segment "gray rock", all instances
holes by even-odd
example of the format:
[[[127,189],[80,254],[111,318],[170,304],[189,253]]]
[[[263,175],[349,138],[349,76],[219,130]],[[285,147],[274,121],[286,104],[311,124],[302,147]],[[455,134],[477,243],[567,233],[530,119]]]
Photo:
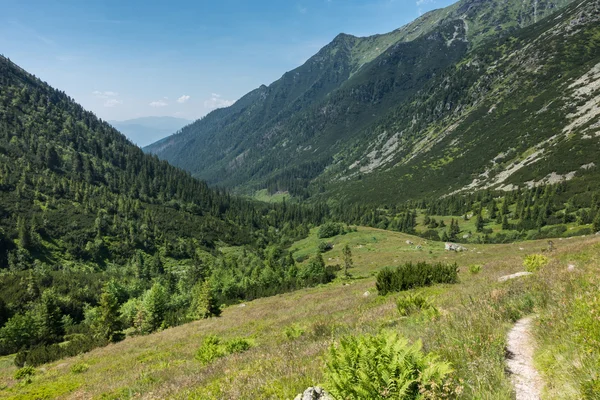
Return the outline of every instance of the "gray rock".
[[[295,400],[333,400],[333,398],[323,389],[319,387],[310,387],[301,394],[298,394],[295,398]]]
[[[519,272],[517,273],[500,277],[498,280],[500,282],[508,281],[509,280],[514,279],[525,276],[529,276],[533,274],[530,272]]]

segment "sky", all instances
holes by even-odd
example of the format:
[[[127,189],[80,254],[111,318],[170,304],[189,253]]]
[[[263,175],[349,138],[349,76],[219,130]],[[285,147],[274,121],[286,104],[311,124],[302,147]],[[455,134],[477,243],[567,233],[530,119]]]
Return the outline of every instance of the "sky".
[[[49,84],[63,91],[104,120],[123,120],[147,116],[173,116],[192,120],[202,117],[215,108],[228,106],[245,94],[263,84],[267,85],[278,79],[282,74],[299,66],[341,32],[362,36],[389,32],[413,20],[426,11],[450,5],[454,0],[230,0],[159,1],[155,0],[0,0],[0,53]]]

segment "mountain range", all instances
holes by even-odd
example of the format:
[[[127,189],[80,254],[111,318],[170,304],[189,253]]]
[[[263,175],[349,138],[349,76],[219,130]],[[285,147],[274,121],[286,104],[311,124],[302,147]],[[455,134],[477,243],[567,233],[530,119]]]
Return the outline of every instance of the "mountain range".
[[[304,64],[282,76],[279,80],[250,92],[228,108],[219,109],[144,149],[210,183],[245,193],[267,188],[270,193],[286,191],[298,197],[320,197],[378,202],[389,202],[487,188],[504,190],[574,179],[582,187],[598,178],[596,160],[599,149],[599,98],[600,60],[598,26],[600,12],[597,0],[514,0],[500,1],[462,0],[450,7],[430,12],[391,33],[361,38],[342,33]]]

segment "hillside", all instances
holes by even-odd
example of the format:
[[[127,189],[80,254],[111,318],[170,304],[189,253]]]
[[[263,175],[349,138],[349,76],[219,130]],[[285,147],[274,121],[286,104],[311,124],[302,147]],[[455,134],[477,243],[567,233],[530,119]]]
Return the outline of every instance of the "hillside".
[[[72,398],[274,399],[292,399],[308,386],[325,383],[324,372],[329,346],[347,335],[358,336],[389,330],[398,332],[412,341],[422,339],[424,348],[451,362],[454,370],[446,389],[457,398],[481,398],[512,399],[514,395],[509,376],[505,374],[505,355],[506,335],[515,320],[532,312],[540,314],[534,325],[534,337],[539,348],[536,362],[545,381],[547,398],[573,399],[594,398],[594,378],[598,363],[598,342],[589,340],[588,329],[598,329],[598,321],[584,311],[597,304],[599,238],[575,238],[558,242],[549,264],[533,276],[502,282],[498,278],[521,270],[524,257],[546,246],[545,241],[500,245],[481,245],[462,253],[445,253],[442,243],[429,243],[404,234],[359,227],[358,231],[333,238],[336,246],[327,257],[336,264],[345,243],[351,247],[355,258],[354,279],[226,307],[221,317],[192,323],[146,336],[134,337],[84,355],[44,365],[25,385],[12,378],[15,368],[10,357],[0,359],[0,396],[9,399],[24,399],[33,397]],[[401,317],[396,307],[395,301],[408,293],[378,296],[373,275],[384,267],[421,260],[455,262],[460,266],[459,284],[435,286],[409,291],[427,296],[439,310],[439,315],[420,312]],[[222,357],[205,364],[198,357],[202,344],[212,334],[225,341],[247,337],[253,345],[246,351]],[[300,252],[313,252],[316,235],[314,230],[309,237],[293,245]],[[480,273],[470,273],[469,265],[482,265]],[[568,272],[568,264],[573,264],[576,272]]]
[[[0,57],[0,354],[20,353],[21,363],[37,363],[56,359],[117,340],[123,336],[123,331],[145,333],[217,313],[216,305],[288,291],[331,279],[330,271],[298,269],[285,248],[294,240],[305,236],[310,225],[321,223],[328,214],[327,208],[260,204],[233,197],[224,192],[211,189],[185,172],[144,153],[108,124],[82,108],[66,95],[23,70],[4,57]],[[245,246],[240,260],[225,261],[221,249],[230,246]]]
[[[360,38],[341,34],[295,71],[285,73],[280,80],[249,93],[229,108],[217,110],[174,135],[144,149],[210,182],[245,192],[266,189],[271,193],[286,191],[301,198],[324,193],[329,197],[375,202],[394,201],[453,192],[462,188],[495,187],[552,181],[595,173],[592,157],[598,141],[581,139],[594,136],[594,93],[581,93],[581,86],[594,87],[596,76],[593,68],[598,62],[596,1],[577,1],[565,9],[569,1],[483,1],[463,0],[445,9],[434,11],[389,34]],[[534,147],[566,129],[573,133],[569,142],[555,149],[561,162],[555,167],[552,157],[527,157],[539,150]],[[564,149],[581,146],[576,167]],[[580,111],[568,107],[588,95]],[[569,127],[575,115],[581,116],[591,110],[592,114]],[[536,160],[535,168],[519,168]]]

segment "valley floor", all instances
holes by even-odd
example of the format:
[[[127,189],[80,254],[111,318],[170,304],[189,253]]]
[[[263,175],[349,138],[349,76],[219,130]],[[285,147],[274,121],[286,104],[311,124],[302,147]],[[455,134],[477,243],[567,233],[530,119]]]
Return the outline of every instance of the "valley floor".
[[[556,241],[550,264],[529,277],[498,282],[501,276],[523,271],[523,260],[526,255],[541,252],[547,248],[546,240],[502,245],[478,245],[462,253],[444,252],[444,243],[432,242],[399,233],[359,227],[358,231],[330,239],[335,248],[323,256],[330,264],[340,263],[342,247],[347,243],[351,246],[354,257],[353,280],[338,279],[331,284],[227,307],[221,317],[208,319],[169,329],[147,336],[133,337],[77,357],[58,361],[38,368],[30,383],[20,383],[12,378],[16,370],[10,357],[0,358],[0,398],[21,399],[44,398],[86,399],[163,398],[232,399],[292,399],[307,387],[323,383],[324,358],[330,344],[346,334],[357,335],[389,330],[395,331],[413,341],[421,339],[426,351],[432,351],[453,364],[451,391],[460,398],[509,399],[514,396],[510,377],[505,374],[505,350],[507,333],[517,319],[535,313],[541,316],[534,323],[540,348],[537,363],[543,378],[553,376],[553,384],[545,387],[546,398],[574,398],[579,394],[575,378],[584,382],[590,375],[585,368],[590,359],[584,355],[555,346],[553,342],[568,334],[568,326],[556,332],[554,339],[542,332],[554,332],[548,326],[559,304],[580,292],[567,289],[581,287],[580,280],[588,282],[591,291],[598,282],[588,277],[596,275],[600,267],[600,236],[581,237]],[[401,319],[395,305],[397,295],[377,296],[374,275],[379,269],[413,260],[457,262],[460,267],[460,284],[438,286],[417,290],[432,298],[442,315],[433,318],[418,314]],[[248,337],[254,345],[250,350],[218,359],[204,367],[196,360],[195,355],[204,338],[210,334],[226,339]],[[314,230],[310,237],[295,244],[296,256],[313,253],[319,241]],[[573,381],[568,393],[560,388],[560,378]],[[557,372],[556,357],[562,358],[562,378],[550,374]],[[481,273],[474,274],[469,271],[469,265],[482,264]]]

